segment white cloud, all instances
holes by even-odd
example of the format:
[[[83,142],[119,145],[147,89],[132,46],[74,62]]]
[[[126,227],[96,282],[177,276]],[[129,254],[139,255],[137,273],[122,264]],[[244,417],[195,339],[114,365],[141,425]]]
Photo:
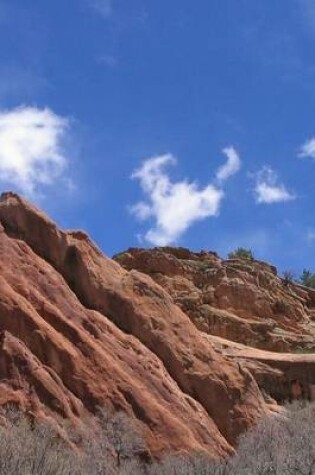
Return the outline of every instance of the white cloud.
[[[112,7],[111,0],[91,0],[91,6],[100,14],[105,18],[109,17],[111,15],[112,11]]]
[[[173,155],[168,154],[160,156],[156,156],[145,161],[140,168],[133,173],[132,178],[139,180],[141,188],[148,198],[147,202],[140,202],[131,208],[131,210],[139,220],[146,220],[152,217],[155,221],[155,226],[150,229],[145,236],[146,240],[155,245],[163,246],[174,242],[195,222],[209,217],[218,215],[220,207],[224,194],[222,190],[211,184],[209,184],[203,188],[199,188],[196,183],[190,182],[185,180],[173,183],[170,179],[165,170],[166,165],[176,165],[176,160]]]
[[[311,139],[304,143],[301,148],[300,150],[299,157],[306,158],[311,158],[315,159],[315,138],[311,138]]]
[[[33,69],[27,66],[18,65],[13,62],[6,64],[2,63],[0,67],[0,97],[2,98],[18,100],[20,98],[27,98],[34,97],[35,94],[46,89],[48,85],[48,81]]]
[[[263,203],[268,204],[291,201],[296,198],[294,194],[290,193],[282,183],[279,183],[277,174],[269,167],[263,167],[261,171],[257,173],[256,184],[254,191],[256,198],[257,203]]]
[[[306,236],[308,241],[310,242],[314,242],[315,240],[315,232],[314,230],[310,230],[307,232],[307,236]]]
[[[315,7],[314,0],[299,0],[299,1],[301,8],[302,15],[303,15],[310,32],[314,33],[315,21]]]
[[[67,163],[66,159],[62,152],[61,142],[68,125],[67,120],[57,115],[49,109],[40,109],[33,107],[22,107],[7,111],[0,111],[0,181],[7,185],[15,187],[26,194],[33,194],[39,185],[51,185],[62,173]]]
[[[223,149],[222,152],[226,155],[227,159],[226,163],[219,168],[216,174],[217,179],[220,183],[226,180],[233,175],[237,173],[240,169],[241,165],[241,161],[239,156],[236,150],[232,146]]]
[[[109,68],[112,69],[116,68],[118,64],[118,61],[116,57],[109,54],[104,54],[98,59],[98,63],[103,64]]]

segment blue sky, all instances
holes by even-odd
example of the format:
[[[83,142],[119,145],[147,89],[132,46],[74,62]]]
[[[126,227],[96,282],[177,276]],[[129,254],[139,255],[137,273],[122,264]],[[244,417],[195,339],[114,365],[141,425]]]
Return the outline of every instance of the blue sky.
[[[2,190],[13,189],[29,197],[43,208],[64,228],[84,228],[109,256],[131,246],[151,246],[155,244],[174,244],[192,248],[216,250],[221,256],[238,246],[250,247],[256,256],[299,274],[304,267],[315,270],[314,254],[315,242],[314,180],[315,174],[315,5],[313,0],[278,0],[259,2],[244,0],[155,1],[151,0],[74,0],[47,2],[36,0],[0,0],[0,186]]]

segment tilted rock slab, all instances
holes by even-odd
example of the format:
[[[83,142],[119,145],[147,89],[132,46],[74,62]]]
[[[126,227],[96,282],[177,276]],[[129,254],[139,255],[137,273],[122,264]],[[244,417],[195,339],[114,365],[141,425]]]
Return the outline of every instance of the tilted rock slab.
[[[0,392],[0,404],[15,401],[35,413],[44,412],[55,418],[79,418],[101,406],[124,410],[141,425],[150,449],[154,455],[170,452],[207,450],[212,457],[221,457],[228,453],[240,434],[253,424],[267,409],[256,382],[250,372],[219,354],[174,302],[171,296],[148,276],[136,271],[127,271],[117,263],[104,256],[83,232],[63,232],[40,211],[13,193],[4,193],[0,200]]]

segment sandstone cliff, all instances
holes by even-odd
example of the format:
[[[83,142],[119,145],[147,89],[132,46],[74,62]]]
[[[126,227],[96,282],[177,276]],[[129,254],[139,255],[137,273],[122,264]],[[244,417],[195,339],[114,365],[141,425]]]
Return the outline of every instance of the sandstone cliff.
[[[230,451],[238,436],[268,410],[254,377],[247,369],[215,349],[213,342],[207,340],[191,320],[174,301],[173,297],[149,276],[135,270],[127,270],[103,255],[83,232],[63,232],[41,212],[15,194],[7,193],[0,198],[0,403],[16,402],[37,415],[44,413],[58,420],[64,418],[75,420],[101,406],[124,410],[140,424],[149,447],[155,456],[170,451],[206,451],[213,457],[223,456]]]
[[[149,275],[171,295],[175,302],[185,313],[202,333],[207,341],[211,342],[219,353],[239,363],[242,368],[247,368],[255,378],[265,396],[275,399],[279,404],[293,398],[295,385],[299,385],[302,396],[315,401],[315,291],[292,282],[287,282],[277,275],[277,268],[256,260],[233,259],[223,260],[212,252],[195,253],[183,248],[156,248],[154,249],[131,249],[116,256],[115,260],[128,270],[136,269]]]
[[[131,249],[114,257],[127,270],[136,269],[149,275],[171,295],[176,303],[191,319],[199,330],[254,347],[278,352],[315,352],[315,290],[300,286],[293,282],[286,282],[277,275],[277,269],[261,261],[241,259],[233,259],[223,260],[214,253],[208,252],[195,253],[183,248],[156,248],[151,250],[141,249]]]
[[[277,276],[276,269],[261,262],[224,261],[213,253],[193,253],[187,250],[167,248],[150,250],[132,249],[112,259],[106,257],[83,231],[65,232],[35,207],[13,193],[4,193],[0,200],[0,403],[16,402],[37,417],[48,416],[60,423],[64,420],[75,422],[96,411],[99,406],[126,412],[141,428],[151,453],[158,457],[170,452],[186,451],[195,452],[206,451],[211,457],[222,457],[231,452],[238,436],[279,403],[292,396],[292,380],[303,385],[303,397],[310,397],[315,383],[315,355],[297,355],[296,351],[312,351],[314,338],[315,293],[294,284],[287,285]]]

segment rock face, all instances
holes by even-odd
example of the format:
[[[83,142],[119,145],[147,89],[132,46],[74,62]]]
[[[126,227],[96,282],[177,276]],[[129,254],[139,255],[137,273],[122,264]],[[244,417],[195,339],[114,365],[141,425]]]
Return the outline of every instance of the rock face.
[[[241,366],[247,368],[253,375],[264,394],[267,400],[271,398],[276,402],[280,404],[297,399],[303,399],[315,402],[315,354],[305,354],[277,353],[253,348],[218,337],[207,335],[207,339],[215,346],[218,352],[234,361],[238,362]],[[295,392],[298,386],[299,393]]]
[[[286,282],[277,275],[277,269],[263,262],[238,259],[221,260],[215,253],[208,252],[194,253],[186,249],[171,248],[131,249],[116,256],[115,260],[128,270],[136,269],[149,275],[171,295],[177,305],[187,314],[198,329],[204,333],[204,338],[213,344],[218,352],[251,372],[264,394],[280,403],[294,398],[298,385],[301,397],[315,401],[315,291],[290,282]]]
[[[200,298],[196,283],[187,271],[184,278],[181,270],[184,258],[166,253],[161,262],[153,255],[157,268],[134,265],[132,253],[129,261],[119,259],[127,269],[103,255],[83,232],[63,232],[41,212],[15,194],[5,193],[0,201],[0,403],[16,402],[36,414],[44,413],[58,420],[62,418],[77,419],[101,406],[124,410],[141,425],[151,453],[157,456],[172,451],[207,451],[212,457],[221,457],[230,452],[239,434],[249,427],[268,410],[255,379],[246,367],[216,348],[216,344],[200,331],[184,301],[180,304],[175,292],[176,286],[182,294],[191,290],[190,300],[193,308],[193,297]],[[232,306],[237,304],[232,290],[226,286],[226,293]],[[214,256],[208,255],[215,269],[223,266],[220,260]],[[224,310],[224,287],[215,297]],[[299,308],[292,317],[298,323],[303,313]],[[301,289],[301,301],[306,297]],[[208,306],[212,302],[209,292]]]
[[[149,275],[171,295],[176,303],[191,319],[199,330],[211,334],[261,349],[283,352],[315,351],[315,291],[293,283],[287,283],[277,275],[277,269],[263,262],[240,259],[221,260],[215,253],[204,252],[194,253],[186,249],[166,248],[156,248],[151,250],[141,249],[131,249],[114,257],[127,270],[136,269]]]

